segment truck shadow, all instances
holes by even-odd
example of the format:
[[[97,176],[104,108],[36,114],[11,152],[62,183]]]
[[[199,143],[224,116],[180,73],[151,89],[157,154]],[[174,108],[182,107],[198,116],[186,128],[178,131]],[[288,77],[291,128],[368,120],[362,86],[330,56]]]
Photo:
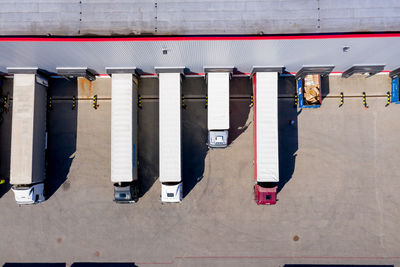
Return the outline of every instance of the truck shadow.
[[[281,96],[281,90],[285,90],[285,96],[278,99],[278,117],[279,151],[279,173],[280,177],[278,187],[278,192],[280,192],[288,181],[292,178],[295,167],[296,155],[298,148],[298,115],[302,112],[294,107],[294,95],[296,91],[296,86],[294,77],[279,77],[279,90]],[[288,96],[290,92],[291,96]]]
[[[10,107],[7,112],[3,107],[2,112],[0,112],[0,179],[4,179],[5,183],[0,185],[0,198],[10,190],[11,186],[9,182],[10,172],[10,166],[11,144],[11,134],[12,112],[12,106],[9,100]],[[9,95],[10,98],[12,95],[13,79],[5,78],[2,80],[1,93],[0,93],[2,97]]]
[[[250,98],[252,95],[252,85],[250,77],[232,77],[230,85],[230,124],[228,145],[232,144],[236,138],[242,134],[250,126],[246,124],[250,110],[250,106],[251,102]]]
[[[143,98],[142,103],[142,107],[138,109],[138,132],[137,136],[138,140],[137,144],[138,148],[138,175],[140,186],[140,190],[139,197],[144,196],[147,191],[151,188],[158,178],[159,174],[159,113],[158,90],[158,79],[154,78],[142,78],[144,79],[139,79],[138,90],[139,95]]]
[[[49,108],[47,122],[48,131],[47,168],[47,179],[45,186],[47,198],[50,198],[62,185],[62,189],[66,191],[70,188],[70,184],[68,180],[68,175],[76,150],[78,101],[75,101],[75,107],[73,108],[72,96],[77,97],[77,79],[62,79],[58,78],[49,80],[48,96],[52,98],[52,108]]]

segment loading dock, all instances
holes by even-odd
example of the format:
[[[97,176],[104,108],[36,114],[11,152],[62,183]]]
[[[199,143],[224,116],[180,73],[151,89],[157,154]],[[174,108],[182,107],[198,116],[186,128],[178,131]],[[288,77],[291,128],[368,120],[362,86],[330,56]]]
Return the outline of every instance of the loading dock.
[[[297,83],[298,105],[299,108],[319,108],[322,103],[321,78],[321,77],[329,74],[335,66],[303,66],[297,73],[295,77]]]

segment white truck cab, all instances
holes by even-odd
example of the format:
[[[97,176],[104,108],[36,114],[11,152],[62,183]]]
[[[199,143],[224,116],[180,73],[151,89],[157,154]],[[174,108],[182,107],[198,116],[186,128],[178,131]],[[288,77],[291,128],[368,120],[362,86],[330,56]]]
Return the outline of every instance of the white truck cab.
[[[222,148],[227,147],[228,143],[228,135],[229,131],[227,130],[210,130],[208,134],[208,143],[209,147],[214,148]]]
[[[11,188],[14,193],[15,199],[17,204],[37,204],[41,202],[45,201],[44,190],[44,183],[38,183],[38,184],[23,186],[17,186],[15,185]]]
[[[182,182],[169,182],[171,183],[166,182],[161,184],[161,201],[164,202],[181,202],[183,193],[182,190]]]

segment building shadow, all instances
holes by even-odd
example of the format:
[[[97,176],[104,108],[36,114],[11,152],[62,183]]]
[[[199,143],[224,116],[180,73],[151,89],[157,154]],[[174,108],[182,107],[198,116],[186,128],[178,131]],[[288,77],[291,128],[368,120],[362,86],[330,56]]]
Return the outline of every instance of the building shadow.
[[[48,134],[47,159],[47,179],[45,185],[46,193],[46,197],[49,198],[62,186],[62,190],[66,191],[70,188],[70,184],[67,178],[73,160],[75,156],[76,149],[77,129],[78,101],[75,101],[75,108],[73,105],[72,96],[77,97],[77,81],[75,78],[71,79],[57,78],[49,80],[48,97],[52,97],[51,104],[51,108],[48,103],[47,126]]]
[[[10,167],[11,145],[11,136],[12,114],[12,107],[11,102],[13,83],[13,79],[9,78],[4,78],[1,82],[1,91],[0,96],[5,97],[9,96],[9,100],[8,103],[11,107],[7,110],[4,106],[4,102],[0,101],[0,118],[0,179],[4,179],[5,183],[0,185],[0,198],[10,190],[11,186],[9,182],[10,180]]]
[[[147,191],[151,188],[158,178],[159,174],[159,112],[158,89],[158,78],[143,78],[139,80],[138,89],[138,93],[142,98],[142,107],[138,109],[138,131],[137,136],[138,140],[137,144],[138,148],[138,177],[140,185],[140,190],[139,197],[144,196]]]
[[[290,79],[291,83],[285,82],[283,81],[278,84],[285,84],[285,96],[278,98],[278,119],[279,165],[279,173],[280,177],[278,185],[278,192],[280,192],[288,181],[292,178],[295,167],[296,157],[296,153],[298,149],[298,117],[301,112],[294,105],[294,97],[296,90],[296,85],[294,79],[291,77],[280,77],[279,80],[284,79]],[[286,94],[291,92],[291,97],[286,95]]]
[[[232,77],[230,84],[230,125],[228,141],[228,145],[232,144],[236,138],[242,134],[249,127],[250,123],[246,124],[249,114],[251,106],[252,86],[251,79],[248,77]]]

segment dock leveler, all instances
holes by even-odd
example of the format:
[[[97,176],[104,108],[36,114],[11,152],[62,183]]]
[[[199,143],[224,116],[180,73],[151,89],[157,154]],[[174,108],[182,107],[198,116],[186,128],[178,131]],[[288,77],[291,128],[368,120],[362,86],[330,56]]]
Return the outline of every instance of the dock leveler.
[[[303,66],[296,74],[295,78],[297,83],[298,105],[299,108],[319,108],[322,102],[321,87],[321,77],[329,74],[335,66]]]
[[[181,77],[184,72],[184,67],[156,67],[155,70],[158,75],[159,81],[159,177],[161,184],[161,202],[181,202],[183,194],[182,187],[182,178],[181,135]]]
[[[254,187],[255,201],[258,205],[271,205],[276,204],[277,192],[279,177],[279,162],[278,139],[278,74],[284,68],[278,67],[254,67],[251,75],[253,88],[254,110],[254,175],[255,183]]]

